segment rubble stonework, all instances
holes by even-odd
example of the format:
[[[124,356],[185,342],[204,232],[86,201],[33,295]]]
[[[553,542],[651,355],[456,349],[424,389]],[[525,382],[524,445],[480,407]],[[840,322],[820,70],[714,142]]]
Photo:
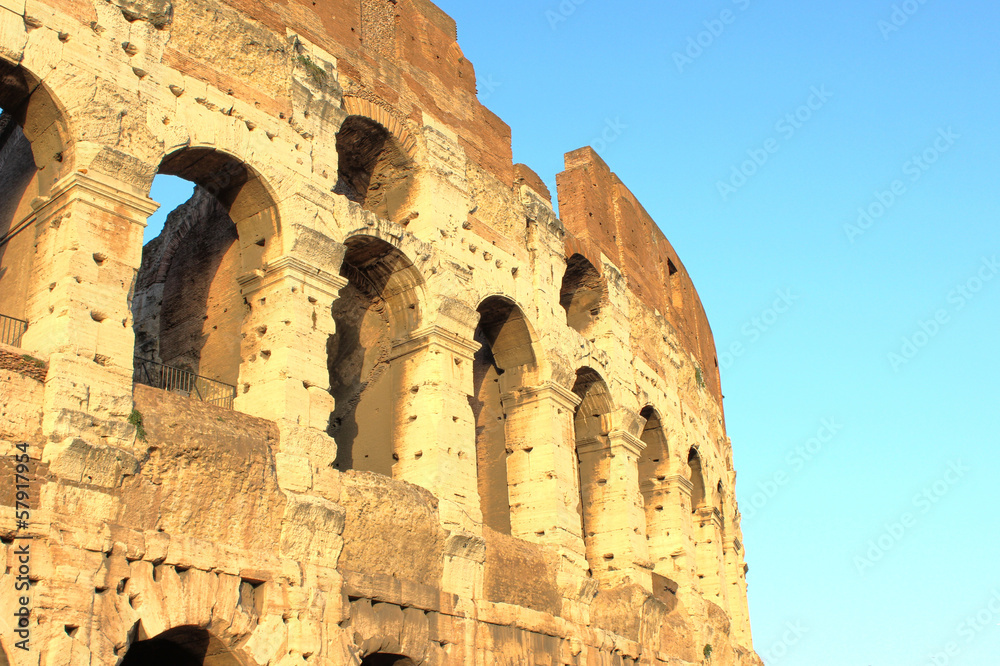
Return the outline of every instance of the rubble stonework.
[[[630,191],[591,148],[570,152],[558,181],[559,217],[539,176],[512,161],[510,129],[477,100],[475,71],[457,44],[455,22],[427,0],[248,2],[244,0],[0,0],[0,314],[28,322],[18,348],[1,349],[0,546],[8,566],[0,581],[0,664],[466,665],[761,664],[752,647],[735,479],[712,333],[692,282],[672,247]],[[134,356],[233,386],[233,410],[134,382]],[[143,248],[145,221],[159,206],[147,196],[157,172],[195,182],[193,198],[170,215],[162,234]],[[27,521],[16,519],[15,462],[28,450]],[[28,596],[27,651],[9,621]],[[29,592],[18,590],[18,551],[31,546]]]

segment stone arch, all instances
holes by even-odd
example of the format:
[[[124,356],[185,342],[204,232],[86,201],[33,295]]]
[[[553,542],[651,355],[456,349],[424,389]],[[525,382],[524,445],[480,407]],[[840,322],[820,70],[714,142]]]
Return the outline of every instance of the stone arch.
[[[361,660],[361,666],[415,666],[415,662],[411,659],[403,655],[378,652],[367,656]]]
[[[604,554],[599,552],[594,535],[605,532],[606,523],[621,518],[606,515],[601,506],[607,484],[611,477],[610,460],[610,448],[608,439],[609,419],[615,408],[607,385],[599,373],[591,368],[585,367],[578,370],[573,392],[581,399],[574,416],[574,425],[580,496],[579,511],[587,559],[593,570]]]
[[[248,666],[248,662],[239,658],[213,634],[197,626],[182,626],[165,631],[151,639],[137,641],[131,645],[119,666]]]
[[[691,447],[688,454],[689,480],[692,484],[691,497],[691,510],[693,514],[700,508],[705,505],[706,499],[706,490],[702,460],[699,452],[696,447]]]
[[[28,303],[35,279],[35,236],[32,226],[35,213],[30,203],[37,198],[49,196],[54,183],[69,170],[71,137],[63,108],[49,88],[25,68],[0,59],[0,199],[0,315],[28,321]],[[16,342],[13,336],[7,342]]]
[[[510,392],[526,385],[526,379],[537,370],[537,359],[533,332],[522,311],[513,301],[501,296],[491,296],[482,301],[477,310],[480,317],[474,339],[482,345],[473,358],[473,393],[470,400],[476,425],[477,479],[484,522],[488,527],[505,534],[511,534],[511,509],[510,504],[508,458],[513,446],[508,440],[507,413],[509,404],[504,399]]]
[[[137,355],[232,385],[239,384],[242,363],[241,342],[245,336],[250,305],[245,300],[240,281],[263,272],[267,261],[281,254],[281,224],[274,193],[257,170],[232,155],[206,147],[184,147],[169,154],[160,162],[159,173],[187,179],[197,185],[191,199],[169,215],[163,233],[145,246],[133,306]]]
[[[348,282],[331,308],[337,331],[328,340],[327,353],[331,392],[335,400],[335,409],[331,415],[328,432],[336,440],[338,451],[334,468],[371,471],[391,476],[394,459],[393,433],[396,404],[401,398],[400,364],[392,353],[396,343],[409,337],[421,324],[424,279],[412,262],[398,247],[373,236],[357,235],[344,240],[346,249],[340,273]]]
[[[638,469],[640,489],[643,497],[647,539],[652,539],[653,535],[669,531],[670,500],[668,486],[668,481],[671,471],[671,461],[667,438],[659,414],[653,406],[646,406],[639,415],[646,420],[640,438],[646,445],[638,460]]]
[[[350,115],[345,119],[336,136],[336,148],[338,155],[338,179],[333,193],[340,194],[381,218],[395,223],[406,224],[413,218],[412,201],[415,195],[415,175],[417,168],[413,153],[415,144],[400,122],[379,107],[368,103],[371,108],[352,103],[362,113]]]
[[[722,480],[719,480],[715,489],[713,505],[719,513],[719,515],[723,523],[723,527],[725,524],[725,492]]]
[[[567,261],[567,268],[562,281],[560,292],[560,304],[566,312],[567,325],[584,335],[591,330],[607,301],[607,287],[599,272],[592,262],[581,254],[573,254]]]

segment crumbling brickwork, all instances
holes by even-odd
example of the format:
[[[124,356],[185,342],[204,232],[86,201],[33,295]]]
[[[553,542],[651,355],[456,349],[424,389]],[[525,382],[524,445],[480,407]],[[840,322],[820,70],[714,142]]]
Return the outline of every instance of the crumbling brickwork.
[[[31,538],[30,650],[19,649],[12,631],[0,631],[0,664],[424,665],[759,665],[752,646],[735,478],[711,330],[684,265],[637,199],[590,148],[570,152],[558,181],[559,217],[539,176],[512,161],[509,127],[477,101],[475,69],[461,54],[454,21],[427,0],[281,0],[0,0],[0,314],[28,322],[18,348],[1,350],[0,547],[8,568],[0,580],[0,608],[17,607],[16,548]],[[180,176],[198,185],[191,200],[170,215],[161,236],[142,248],[145,221],[159,206],[147,196],[156,173]],[[144,386],[155,362],[231,387],[229,403],[198,402],[204,384]],[[30,454],[30,520],[17,524],[11,460],[26,448]]]

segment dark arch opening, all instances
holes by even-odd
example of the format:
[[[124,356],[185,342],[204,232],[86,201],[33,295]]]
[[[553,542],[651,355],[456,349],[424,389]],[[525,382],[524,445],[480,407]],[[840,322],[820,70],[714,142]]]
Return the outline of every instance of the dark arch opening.
[[[376,121],[362,116],[349,116],[344,122],[336,137],[336,147],[339,158],[338,181],[334,189],[334,193],[343,195],[380,217],[398,223],[407,223],[410,212],[408,208],[413,186],[414,165],[391,132]]]
[[[200,628],[187,626],[169,630],[151,639],[136,642],[130,647],[121,663],[121,666],[241,666],[240,662],[225,645],[210,633]]]
[[[377,653],[365,657],[361,662],[361,666],[415,666],[415,662],[411,659],[403,655],[384,653]]]
[[[714,505],[718,511],[721,519],[724,525],[725,519],[725,493],[722,481],[720,480],[717,485],[715,492]]]
[[[531,333],[522,311],[513,302],[501,297],[489,297],[479,307],[480,320],[474,338],[482,347],[475,353],[473,366],[474,392],[470,399],[476,426],[476,442],[479,491],[484,522],[490,528],[505,534],[511,534],[511,515],[507,461],[510,451],[507,440],[506,423],[507,416],[502,399],[507,392],[523,385],[525,373],[535,368],[536,362]]]
[[[394,246],[377,238],[357,235],[345,242],[346,250],[340,274],[349,281],[331,308],[337,329],[327,342],[328,369],[335,405],[327,432],[338,443],[334,468],[370,471],[391,476],[394,459],[393,437],[395,410],[400,382],[392,376],[396,360],[390,357],[395,342],[406,337],[418,326],[420,319],[419,296],[422,278],[408,258]]]
[[[643,496],[647,528],[647,539],[655,531],[666,529],[663,517],[669,501],[666,483],[671,468],[667,438],[658,413],[653,407],[647,406],[639,413],[646,421],[640,438],[646,445],[638,461],[639,486]]]
[[[593,536],[600,529],[602,521],[614,520],[602,512],[599,500],[603,497],[610,477],[610,452],[606,445],[607,427],[607,417],[614,408],[608,387],[601,376],[590,367],[578,370],[573,392],[582,399],[576,410],[574,422],[580,493],[580,503],[577,508],[580,515],[587,558],[592,570],[602,554],[596,552]],[[606,444],[593,450],[584,451],[594,444]]]
[[[691,475],[689,479],[692,484],[691,507],[693,513],[705,505],[706,492],[701,459],[697,449],[691,447],[688,457],[688,462]]]
[[[26,321],[28,317],[27,304],[32,291],[35,248],[35,236],[31,222],[34,212],[30,204],[35,198],[49,195],[52,185],[67,169],[70,161],[64,141],[67,135],[63,113],[45,86],[24,69],[0,60],[0,315]],[[2,341],[19,347],[24,325],[8,321],[2,329]]]
[[[273,197],[258,174],[236,158],[212,149],[184,148],[163,159],[158,175],[175,176],[196,184],[192,196],[168,215],[161,233],[145,245],[132,309],[136,336],[136,355],[235,386],[239,381],[243,327],[250,308],[243,296],[238,278],[263,267],[267,256],[278,253],[280,223]]]
[[[567,325],[584,335],[588,333],[597,319],[607,300],[607,292],[605,284],[596,268],[587,258],[580,254],[574,254],[567,261],[567,269],[562,282],[560,293],[560,303],[567,315]]]

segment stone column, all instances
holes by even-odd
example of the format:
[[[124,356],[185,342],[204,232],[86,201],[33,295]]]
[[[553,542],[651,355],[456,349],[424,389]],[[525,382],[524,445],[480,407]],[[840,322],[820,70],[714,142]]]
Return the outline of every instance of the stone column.
[[[652,591],[651,572],[645,535],[641,527],[645,523],[644,512],[638,479],[638,459],[646,445],[640,439],[623,430],[611,431],[607,436],[588,439],[577,444],[580,461],[588,560],[596,578],[604,585],[612,587],[627,583],[639,584],[648,591]]]
[[[250,308],[242,326],[241,363],[235,408],[240,411],[277,422],[281,433],[281,443],[276,458],[279,482],[283,490],[301,493],[336,481],[326,478],[334,475],[329,465],[336,457],[335,443],[326,433],[334,402],[329,390],[330,383],[326,345],[328,339],[335,331],[335,323],[330,314],[332,304],[347,280],[294,256],[285,255],[267,263],[262,269],[238,277],[242,293]]]
[[[724,609],[729,609],[726,600],[728,592],[725,588],[725,563],[722,514],[715,507],[703,506],[695,512],[695,542],[697,571],[700,590],[705,597],[715,602]]]
[[[49,362],[44,402],[43,428],[50,437],[91,436],[93,429],[83,432],[73,416],[86,413],[85,423],[97,417],[99,437],[129,438],[124,425],[132,411],[132,384],[134,341],[130,300],[141,258],[142,239],[147,217],[159,207],[151,198],[130,193],[135,189],[104,175],[88,175],[79,171],[67,175],[53,186],[49,196],[32,201],[35,239],[35,257],[27,307],[28,327],[21,344],[26,352]]]
[[[690,512],[692,482],[682,476],[675,475],[661,481],[651,480],[644,482],[641,489],[644,497],[646,509],[647,541],[649,556],[655,572],[675,582],[682,587],[690,587],[692,583],[694,556]]]
[[[475,445],[475,425],[469,399],[472,385],[473,357],[480,344],[459,334],[433,326],[415,332],[405,340],[395,344],[389,360],[394,396],[391,407],[394,454],[393,477],[427,488],[439,499],[442,523],[446,529],[481,535],[482,518],[477,481],[477,461]]]
[[[578,564],[581,573],[587,570],[578,506],[580,502],[573,419],[581,397],[557,384],[549,382],[537,387],[521,388],[504,394],[501,399],[506,416],[505,431],[507,445],[510,450],[507,463],[512,535],[528,541],[555,546]]]
[[[743,557],[743,545],[738,537],[726,542],[726,577],[729,589],[728,597],[730,604],[729,610],[732,621],[733,633],[739,645],[752,648],[752,642],[747,595],[746,568]]]

